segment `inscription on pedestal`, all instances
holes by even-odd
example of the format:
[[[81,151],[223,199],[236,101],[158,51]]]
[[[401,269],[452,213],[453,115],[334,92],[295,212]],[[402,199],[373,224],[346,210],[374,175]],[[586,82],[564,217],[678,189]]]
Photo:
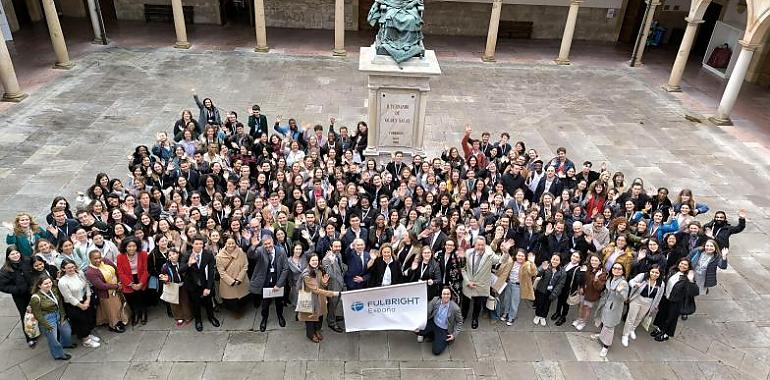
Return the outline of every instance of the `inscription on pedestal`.
[[[414,143],[414,130],[416,119],[419,93],[415,91],[380,90],[378,96],[378,114],[379,136],[378,140],[379,146],[409,147]]]

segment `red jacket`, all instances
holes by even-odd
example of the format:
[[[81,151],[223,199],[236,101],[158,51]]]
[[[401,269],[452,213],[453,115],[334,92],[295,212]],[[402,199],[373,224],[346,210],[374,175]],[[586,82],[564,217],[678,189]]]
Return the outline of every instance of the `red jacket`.
[[[133,281],[130,265],[127,254],[122,253],[117,256],[117,273],[119,280],[122,285],[121,289],[123,293],[131,293],[135,291],[129,286]],[[137,261],[137,272],[139,280],[143,290],[147,288],[149,274],[148,269],[148,256],[147,252],[142,251],[137,253],[138,256]]]

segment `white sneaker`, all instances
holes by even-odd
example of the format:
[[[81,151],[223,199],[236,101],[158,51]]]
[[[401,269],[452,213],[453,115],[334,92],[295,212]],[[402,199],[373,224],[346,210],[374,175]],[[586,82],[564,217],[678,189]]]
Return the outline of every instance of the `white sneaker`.
[[[621,341],[621,342],[624,347],[628,347],[629,343],[629,337],[627,335],[623,335]]]
[[[102,340],[98,337],[94,335],[90,335],[86,338],[89,339],[92,341],[96,341],[94,342],[100,343],[101,341]]]
[[[580,321],[576,319],[576,320],[573,321],[571,325],[574,327],[577,327],[580,322]]]
[[[537,325],[539,323],[540,317],[536,316],[535,316],[533,320],[533,324]]]
[[[541,316],[539,323],[540,321],[540,325],[544,327],[547,325],[546,319],[542,317]]]
[[[96,348],[100,347],[100,343],[93,341],[89,339],[87,339],[83,341],[83,345],[87,347]]]
[[[422,343],[424,341],[424,337],[420,335],[417,336],[417,341],[418,343]]]
[[[634,331],[631,331],[629,335],[632,340],[635,340],[636,339],[636,335]]]
[[[578,331],[582,331],[586,325],[584,322],[580,322],[576,327],[576,328]]]
[[[506,321],[506,325],[508,326],[512,326],[513,322],[511,321]]]
[[[600,357],[606,357],[608,352],[608,348],[604,347],[603,347],[600,352]]]
[[[501,321],[505,321],[506,319],[506,317],[504,316],[500,316],[499,319]]]
[[[600,336],[600,334],[591,334],[591,339],[596,340],[598,340]]]

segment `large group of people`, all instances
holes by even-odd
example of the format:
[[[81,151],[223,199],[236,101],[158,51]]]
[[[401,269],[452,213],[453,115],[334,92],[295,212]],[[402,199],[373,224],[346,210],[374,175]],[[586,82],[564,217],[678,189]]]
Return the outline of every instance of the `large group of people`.
[[[561,326],[569,320],[578,332],[593,323],[602,357],[606,354],[620,325],[623,347],[636,338],[640,324],[660,343],[675,335],[677,322],[695,311],[695,298],[717,284],[717,268],[726,269],[731,236],[744,230],[746,211],[739,211],[737,225],[729,224],[724,210],[713,213],[686,188],[671,195],[666,187],[648,190],[640,177],[628,181],[621,171],[610,172],[606,163],[597,171],[588,160],[577,166],[560,146],[555,157],[545,159],[521,141],[512,143],[507,132],[494,141],[488,132],[476,137],[468,126],[458,147],[447,148],[438,158],[415,155],[407,163],[402,152],[395,152],[387,163],[365,155],[368,128],[364,121],[349,129],[331,118],[329,128],[276,118],[272,128],[258,105],[251,107],[244,123],[235,111],[220,111],[209,98],[194,96],[199,116],[186,109],[170,131],[158,132],[154,145],[138,145],[129,158],[127,179],[97,173],[94,183],[72,200],[56,195],[43,222],[22,211],[8,227],[6,261],[0,272],[0,291],[13,295],[30,347],[44,334],[55,359],[70,359],[65,350],[77,340],[88,347],[99,347],[100,338],[93,334],[97,325],[122,334],[129,325],[146,324],[150,308],[165,308],[170,324],[204,330],[203,310],[211,326],[218,327],[220,308],[239,319],[250,305],[261,309],[259,330],[265,332],[272,307],[280,327],[285,327],[286,306],[290,317],[305,322],[307,339],[321,343],[324,323],[334,332],[343,332],[344,321],[339,294],[343,291],[425,280],[430,303],[427,328],[417,332],[419,341],[433,339],[433,352],[439,354],[457,337],[469,317],[471,329],[477,329],[482,315],[509,326],[517,322],[522,307],[534,307],[534,324]],[[40,335],[28,326],[36,319]]]

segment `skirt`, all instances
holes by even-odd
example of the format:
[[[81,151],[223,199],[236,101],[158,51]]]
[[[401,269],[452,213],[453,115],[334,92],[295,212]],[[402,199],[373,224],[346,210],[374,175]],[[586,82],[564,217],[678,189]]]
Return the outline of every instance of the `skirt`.
[[[122,303],[121,299],[118,295],[114,295],[107,298],[99,298],[99,304],[97,308],[96,325],[107,325],[114,328],[120,321],[124,324],[128,324],[129,320],[123,320],[122,311]]]
[[[188,321],[193,319],[190,307],[190,302],[188,292],[183,289],[180,289],[179,294],[179,304],[169,304],[173,315],[176,320]]]

